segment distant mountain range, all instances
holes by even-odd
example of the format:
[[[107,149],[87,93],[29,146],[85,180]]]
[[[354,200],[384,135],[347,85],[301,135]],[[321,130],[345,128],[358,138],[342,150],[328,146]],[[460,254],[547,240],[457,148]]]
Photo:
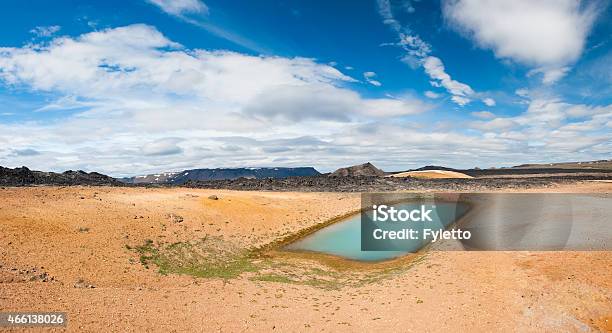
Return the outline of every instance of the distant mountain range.
[[[300,167],[294,168],[276,167],[254,168],[222,168],[210,169],[206,168],[186,170],[179,172],[169,172],[117,179],[95,172],[74,171],[70,170],[62,173],[31,170],[25,167],[11,169],[0,166],[0,186],[65,185],[105,185],[116,186],[126,184],[156,184],[181,185],[191,181],[228,180],[233,180],[241,178],[256,179],[321,176],[322,174],[312,167]],[[441,166],[430,165],[406,171],[416,171],[437,170],[460,172],[473,177],[489,177],[515,175],[576,174],[591,173],[606,175],[612,171],[612,160],[574,162],[543,164],[526,164],[510,167],[482,169],[476,168],[462,170]],[[386,172],[369,163],[341,168],[331,173],[325,174],[326,178],[342,178],[381,177],[405,171]],[[309,182],[313,179],[304,179],[303,181]]]
[[[283,178],[299,176],[316,176],[321,174],[317,170],[311,167],[301,167],[293,168],[275,167],[273,168],[235,168],[195,169],[185,170],[181,172],[170,172],[123,178],[119,180],[125,183],[138,184],[183,184],[189,181],[208,180],[220,180],[244,178],[256,179],[269,178]]]

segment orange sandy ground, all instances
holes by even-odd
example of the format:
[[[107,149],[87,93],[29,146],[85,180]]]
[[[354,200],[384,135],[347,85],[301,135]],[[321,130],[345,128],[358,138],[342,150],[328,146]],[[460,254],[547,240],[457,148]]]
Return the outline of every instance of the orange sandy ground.
[[[328,290],[306,285],[256,281],[243,277],[228,280],[199,278],[182,275],[160,275],[154,267],[147,269],[138,262],[138,254],[125,247],[142,244],[147,239],[166,242],[190,240],[214,234],[243,247],[265,244],[280,237],[357,209],[359,205],[359,194],[248,192],[176,188],[166,189],[93,187],[31,187],[0,189],[0,311],[64,311],[68,313],[68,331],[170,331],[347,331],[468,331],[473,332],[612,331],[612,252],[433,252],[403,274],[362,286]],[[531,190],[546,192],[612,192],[611,183],[583,183],[573,186]],[[43,282],[30,277],[45,271],[54,281]],[[185,221],[178,223],[169,221],[168,214],[181,215]],[[208,200],[210,194],[217,194],[221,200]],[[92,284],[95,288],[74,287],[79,284]]]

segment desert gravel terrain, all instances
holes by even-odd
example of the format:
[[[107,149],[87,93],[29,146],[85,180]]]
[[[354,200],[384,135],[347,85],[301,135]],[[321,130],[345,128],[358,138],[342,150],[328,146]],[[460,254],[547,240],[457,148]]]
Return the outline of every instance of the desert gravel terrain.
[[[364,331],[387,330],[411,332],[435,331],[564,332],[612,331],[612,252],[432,252],[380,265],[346,263],[341,260],[308,256],[285,255],[279,251],[253,251],[308,228],[359,209],[359,193],[345,193],[237,191],[213,189],[178,188],[75,187],[9,187],[0,189],[0,311],[64,311],[68,313],[67,331],[175,332],[194,331],[221,332],[260,331]],[[612,192],[612,184],[604,182],[578,182],[569,184],[504,191],[607,193]]]

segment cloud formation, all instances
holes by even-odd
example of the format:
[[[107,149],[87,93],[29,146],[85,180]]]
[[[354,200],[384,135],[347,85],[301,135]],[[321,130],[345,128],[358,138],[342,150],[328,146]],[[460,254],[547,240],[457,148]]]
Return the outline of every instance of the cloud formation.
[[[187,23],[201,28],[218,37],[226,40],[251,51],[261,54],[268,54],[268,50],[262,47],[253,41],[240,35],[214,24],[208,19],[209,9],[205,3],[199,0],[145,0],[158,7],[164,12]]]
[[[490,98],[484,98],[482,101],[485,105],[491,107],[496,105],[496,103],[494,99]]]
[[[612,124],[611,105],[571,104],[558,97],[525,90],[517,91],[527,109],[517,115],[501,117],[487,111],[471,114],[478,119],[456,120],[453,126],[445,126],[430,109],[434,106],[412,95],[361,95],[361,82],[335,68],[312,59],[298,57],[256,56],[235,52],[184,48],[149,25],[131,25],[88,33],[75,37],[59,37],[36,44],[0,48],[0,80],[6,87],[49,97],[47,104],[32,108],[46,116],[34,121],[0,122],[0,165],[13,167],[25,165],[44,170],[86,169],[120,176],[203,167],[283,166],[313,165],[323,171],[371,160],[384,169],[400,169],[432,164],[465,167],[512,164],[518,161],[554,161],[608,158],[612,150],[609,134]],[[457,103],[463,103],[462,98],[487,100],[446,75],[441,63],[429,58],[432,81],[451,92]]]
[[[440,87],[444,87],[447,91],[453,95],[453,99],[458,105],[462,106],[470,102],[469,96],[474,94],[474,92],[470,86],[452,79],[446,72],[443,63],[439,58],[433,56],[429,56],[423,59],[423,67],[432,80],[432,85]]]
[[[67,114],[56,121],[2,126],[0,140],[19,149],[35,149],[46,153],[28,157],[40,161],[46,158],[45,166],[53,169],[74,168],[75,161],[95,165],[103,171],[117,173],[154,168],[157,163],[167,163],[170,155],[182,155],[187,164],[201,159],[202,154],[219,158],[228,153],[218,138],[240,134],[259,140],[265,137],[283,138],[308,134],[326,136],[347,124],[421,113],[431,108],[425,102],[409,96],[395,97],[365,98],[348,86],[358,81],[330,66],[317,63],[314,59],[255,56],[226,51],[192,50],[170,40],[153,27],[145,25],[132,25],[88,33],[77,37],[59,37],[41,44],[0,49],[0,80],[7,86],[58,96],[37,110]],[[238,165],[262,164],[261,151],[253,147],[241,147],[245,157]],[[141,169],[135,158],[143,156]],[[40,133],[29,138],[22,133]]]
[[[548,84],[553,83],[562,78],[569,69],[567,66],[576,61],[582,53],[586,39],[597,15],[596,3],[584,5],[574,0],[521,0],[507,1],[485,0],[446,0],[443,5],[444,16],[451,26],[471,39],[482,48],[492,49],[498,58],[507,58],[534,67],[534,73],[543,73],[543,83]]]
[[[427,97],[431,99],[436,99],[441,97],[442,95],[438,93],[431,91],[425,91],[424,94]]]
[[[596,105],[574,104],[567,103],[556,97],[537,97],[530,100],[527,110],[519,115],[511,117],[494,117],[491,113],[484,112],[472,113],[476,116],[487,120],[470,122],[470,127],[486,132],[488,138],[502,138],[519,142],[523,142],[527,144],[526,150],[557,154],[561,153],[568,154],[573,153],[578,154],[585,151],[604,152],[612,147],[612,141],[609,137],[609,133],[612,128],[612,105]]]
[[[399,41],[397,45],[401,47],[406,53],[401,60],[413,68],[423,67],[427,75],[431,78],[430,82],[433,87],[444,87],[451,96],[451,101],[460,106],[464,106],[470,103],[476,94],[472,88],[466,84],[453,79],[447,72],[441,59],[432,55],[432,47],[419,36],[411,31],[408,27],[403,27],[393,14],[393,8],[389,0],[377,0],[379,14],[383,19],[383,23],[389,26],[398,35]],[[414,11],[414,7],[409,3],[402,7],[410,13]],[[412,7],[412,10],[407,9]]]
[[[208,8],[206,4],[199,0],[146,0],[149,2],[157,6],[165,12],[171,15],[178,16],[182,16],[188,14],[200,13],[204,14],[208,14]]]
[[[368,71],[370,72],[364,72],[363,75],[364,79],[370,84],[378,87],[383,85],[382,84],[382,83],[374,79],[376,77],[376,73],[374,72]]]
[[[57,33],[61,28],[61,27],[57,25],[52,25],[54,26],[38,26],[29,31],[31,33],[38,37],[49,37]]]
[[[142,146],[142,151],[144,155],[149,156],[155,156],[174,155],[182,153],[183,150],[178,144],[183,140],[179,138],[163,138],[147,143]]]

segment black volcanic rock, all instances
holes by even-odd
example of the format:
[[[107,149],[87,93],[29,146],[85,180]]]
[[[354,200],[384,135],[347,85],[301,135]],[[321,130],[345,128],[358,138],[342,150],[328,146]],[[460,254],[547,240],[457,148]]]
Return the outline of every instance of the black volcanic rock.
[[[206,169],[193,169],[175,173],[165,173],[127,178],[121,180],[127,183],[146,184],[172,184],[179,185],[191,181],[220,180],[230,180],[242,178],[249,179],[282,178],[293,177],[314,176],[321,175],[318,171],[311,167],[300,167],[292,168],[276,167],[274,168],[228,168]]]
[[[119,185],[122,183],[111,177],[95,172],[88,173],[80,170],[75,172],[71,170],[61,173],[34,171],[24,167],[11,169],[9,168],[0,167],[0,185],[9,186],[45,185]]]
[[[597,176],[591,175],[574,175],[509,178],[482,178],[460,179],[432,179],[369,177],[335,177],[323,176],[255,179],[242,178],[230,180],[190,181],[183,185],[192,188],[220,189],[256,191],[286,191],[309,192],[375,192],[411,190],[416,191],[486,191],[504,189],[516,189],[539,188],[564,184],[571,184],[577,181],[599,179],[612,180],[612,173],[608,173]]]
[[[331,177],[383,177],[386,173],[380,169],[379,169],[369,162],[359,165],[343,168],[338,169],[329,175]]]
[[[34,172],[30,170],[27,167],[23,166],[22,167],[13,169],[8,168],[0,167],[0,184],[5,185],[17,185],[15,186],[31,184],[35,182]]]

